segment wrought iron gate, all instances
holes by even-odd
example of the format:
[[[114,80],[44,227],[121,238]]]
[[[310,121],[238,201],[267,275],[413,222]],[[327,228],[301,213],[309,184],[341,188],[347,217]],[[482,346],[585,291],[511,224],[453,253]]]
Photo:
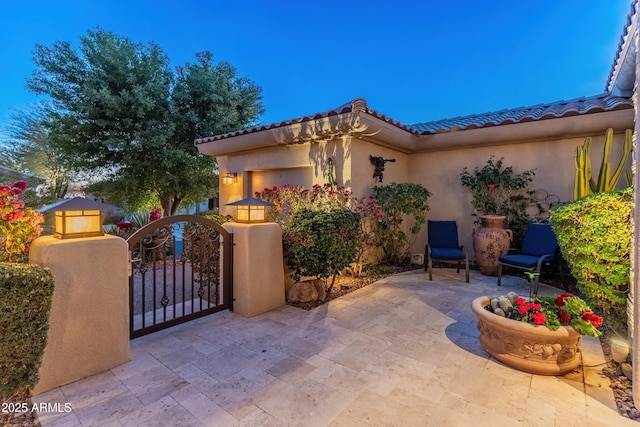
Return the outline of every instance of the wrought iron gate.
[[[128,239],[130,260],[129,283],[130,307],[130,335],[131,339],[147,334],[225,309],[233,310],[232,280],[233,252],[233,234],[226,231],[219,223],[198,215],[176,215],[154,221],[137,231]]]

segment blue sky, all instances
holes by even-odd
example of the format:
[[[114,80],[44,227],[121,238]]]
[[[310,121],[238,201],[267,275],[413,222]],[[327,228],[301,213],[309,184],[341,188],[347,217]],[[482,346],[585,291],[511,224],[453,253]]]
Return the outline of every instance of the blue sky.
[[[196,51],[211,50],[216,60],[225,60],[262,87],[266,111],[261,120],[265,124],[333,109],[357,97],[363,97],[373,109],[407,124],[598,94],[603,91],[632,0],[595,0],[479,1],[475,0],[369,1],[330,0],[319,2],[296,1],[98,0],[29,1],[9,0],[0,9],[0,129],[6,124],[11,112],[34,103],[39,98],[27,91],[24,82],[34,68],[31,54],[36,43],[48,45],[59,39],[69,41],[75,46],[86,31],[97,26],[139,42],[154,41],[164,49],[174,66],[193,60]]]

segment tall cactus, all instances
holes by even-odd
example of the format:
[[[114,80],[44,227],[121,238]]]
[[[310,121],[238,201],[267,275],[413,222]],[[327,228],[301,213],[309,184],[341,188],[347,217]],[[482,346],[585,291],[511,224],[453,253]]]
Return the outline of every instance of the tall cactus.
[[[625,169],[629,155],[632,149],[632,129],[626,129],[621,158],[612,177],[610,177],[610,173],[611,167],[609,161],[610,154],[613,141],[613,128],[608,128],[606,134],[603,156],[598,176],[597,184],[593,179],[591,172],[590,150],[591,140],[590,136],[586,138],[584,144],[576,149],[576,173],[574,187],[574,200],[584,197],[594,192],[606,192],[615,190],[621,175]],[[626,171],[627,184],[630,185],[630,179],[629,172]]]
[[[591,138],[587,137],[583,145],[576,148],[576,171],[574,187],[574,200],[584,197],[592,192],[590,185],[592,181],[591,174],[590,149]]]

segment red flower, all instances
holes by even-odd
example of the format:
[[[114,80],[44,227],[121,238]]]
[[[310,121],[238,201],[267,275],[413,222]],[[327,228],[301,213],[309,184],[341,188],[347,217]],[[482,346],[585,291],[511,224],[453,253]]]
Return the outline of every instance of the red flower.
[[[162,216],[162,212],[161,208],[156,208],[152,210],[149,215],[149,220],[151,221],[155,221],[161,218]]]
[[[559,295],[556,297],[556,304],[559,308],[560,307],[564,306],[565,302],[564,303],[565,298],[573,297],[575,295],[568,293],[564,293]]]
[[[536,325],[543,325],[546,321],[546,316],[541,312],[537,312],[531,315],[533,320]]]
[[[119,229],[124,230],[130,229],[134,227],[134,226],[133,222],[125,221],[120,222],[116,223],[116,225]]]
[[[530,309],[531,308],[531,304],[523,304],[525,305],[521,305],[518,309],[519,314],[523,315],[523,314],[527,313]]]
[[[537,303],[532,303],[531,305],[530,303],[530,308],[534,310],[535,311],[537,311],[541,309],[541,305]]]
[[[7,195],[11,193],[11,187],[10,187],[6,185],[0,185],[0,197],[6,196]]]
[[[518,297],[516,300],[516,304],[519,305],[523,305],[525,303],[526,299],[522,297]]]
[[[595,314],[589,310],[583,310],[582,314],[581,316],[583,320],[590,322],[593,326],[595,328],[599,327],[602,323],[603,321],[602,317],[599,316]]]
[[[9,223],[15,222],[16,221],[20,219],[24,216],[24,211],[20,210],[15,210],[8,213],[4,216],[4,219]]]
[[[493,191],[495,188],[495,184],[489,184],[488,187],[489,191]]]
[[[563,310],[559,310],[558,313],[560,321],[564,323],[570,323],[571,319],[571,316]]]

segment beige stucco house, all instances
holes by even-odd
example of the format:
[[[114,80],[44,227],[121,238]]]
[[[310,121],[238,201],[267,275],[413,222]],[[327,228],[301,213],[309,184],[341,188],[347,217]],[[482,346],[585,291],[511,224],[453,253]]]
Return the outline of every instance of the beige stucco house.
[[[572,199],[575,150],[588,136],[592,136],[592,164],[599,165],[605,130],[612,127],[619,147],[625,128],[634,128],[634,147],[633,162],[635,194],[630,306],[630,323],[638,325],[640,313],[633,298],[640,290],[640,276],[637,272],[640,261],[640,206],[637,202],[640,191],[640,175],[637,171],[638,135],[640,128],[637,84],[640,80],[638,16],[638,0],[633,1],[603,93],[583,98],[409,125],[399,122],[370,107],[364,99],[357,99],[330,111],[232,133],[200,139],[195,142],[201,153],[217,157],[221,176],[237,173],[237,182],[220,187],[220,203],[223,213],[233,213],[225,204],[250,196],[264,188],[286,184],[298,184],[308,187],[326,182],[328,159],[333,158],[338,184],[348,186],[358,196],[368,195],[373,186],[378,185],[372,176],[374,169],[369,160],[370,155],[397,160],[386,164],[384,182],[412,182],[422,184],[432,192],[428,217],[432,219],[454,219],[458,221],[462,243],[470,248],[473,225],[471,195],[461,186],[459,176],[463,167],[483,166],[490,156],[503,157],[505,164],[513,166],[516,172],[535,168],[536,175],[531,187],[553,200],[568,201]],[[640,328],[631,328],[634,400],[640,406]],[[422,250],[427,236],[421,235],[413,248],[416,253]]]
[[[231,185],[220,185],[220,204],[222,213],[235,214],[226,204],[251,196],[257,191],[286,184],[307,186],[327,183],[328,158],[333,159],[337,184],[347,186],[358,197],[368,196],[374,186],[394,182],[420,183],[431,191],[429,219],[452,219],[458,222],[462,243],[470,249],[473,227],[471,193],[460,184],[460,173],[464,167],[482,167],[490,157],[503,158],[505,165],[512,165],[517,172],[535,168],[536,176],[530,188],[536,190],[542,204],[572,200],[573,194],[575,149],[589,136],[593,137],[592,156],[595,167],[599,164],[606,128],[614,128],[619,149],[625,128],[633,128],[634,118],[633,104],[628,93],[615,94],[610,91],[595,96],[475,115],[409,125],[398,122],[369,107],[365,99],[356,99],[334,110],[224,135],[196,140],[197,147],[202,153],[217,157],[221,177],[235,173],[237,178]],[[370,161],[370,156],[396,160],[386,163],[382,183],[373,178],[374,166]],[[422,252],[427,238],[423,231],[411,252]]]

